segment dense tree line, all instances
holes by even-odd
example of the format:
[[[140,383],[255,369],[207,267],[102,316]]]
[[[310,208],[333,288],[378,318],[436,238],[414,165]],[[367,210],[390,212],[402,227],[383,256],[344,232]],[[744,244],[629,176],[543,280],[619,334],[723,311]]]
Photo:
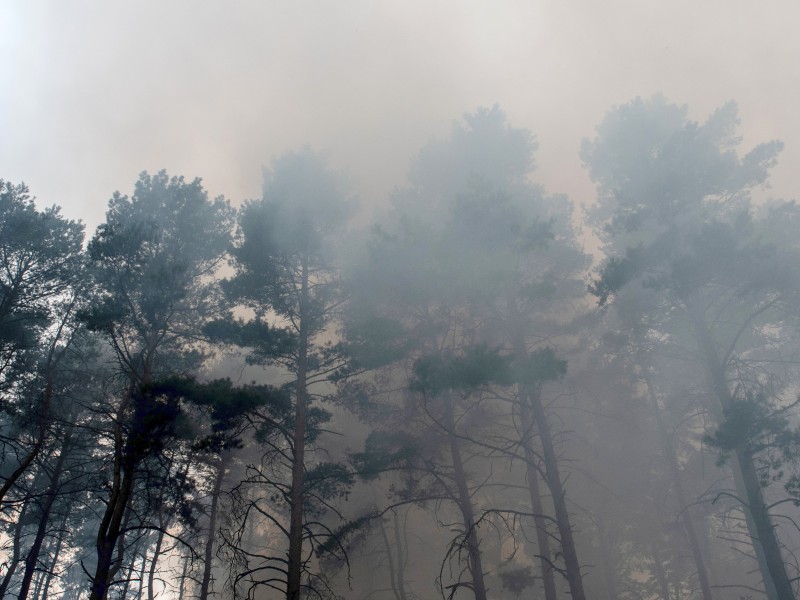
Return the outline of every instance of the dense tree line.
[[[533,184],[535,137],[509,124],[499,107],[468,113],[447,136],[424,145],[378,223],[365,232],[350,225],[356,208],[343,178],[312,150],[288,152],[264,170],[263,195],[236,208],[223,198],[209,198],[200,181],[143,172],[130,196],[114,193],[103,223],[85,244],[83,226],[52,208],[38,208],[25,185],[0,181],[0,597],[29,598],[387,598],[528,598],[704,600],[794,599],[800,588],[800,430],[797,426],[800,352],[800,210],[793,201],[754,201],[753,192],[766,186],[782,144],[769,141],[741,154],[735,105],[722,106],[703,122],[689,120],[686,109],[657,96],[613,108],[580,150],[598,198],[580,213],[570,199]],[[586,251],[587,240],[599,241],[597,256]]]

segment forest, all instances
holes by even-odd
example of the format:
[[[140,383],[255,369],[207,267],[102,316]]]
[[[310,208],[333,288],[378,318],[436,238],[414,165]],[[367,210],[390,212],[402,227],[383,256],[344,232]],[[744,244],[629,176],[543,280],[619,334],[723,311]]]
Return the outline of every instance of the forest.
[[[689,109],[658,95],[612,107],[580,148],[580,158],[597,190],[585,207],[534,182],[538,141],[533,132],[513,126],[498,105],[468,113],[421,147],[383,210],[367,223],[345,176],[333,169],[327,156],[308,147],[286,152],[264,167],[262,196],[250,200],[211,198],[200,181],[162,172],[140,174],[129,194],[113,192],[102,224],[92,233],[20,182],[0,181],[0,598],[143,599],[554,600],[792,600],[800,586],[800,206],[764,194],[783,145],[775,140],[744,148],[735,103],[724,104],[700,122],[689,119]]]

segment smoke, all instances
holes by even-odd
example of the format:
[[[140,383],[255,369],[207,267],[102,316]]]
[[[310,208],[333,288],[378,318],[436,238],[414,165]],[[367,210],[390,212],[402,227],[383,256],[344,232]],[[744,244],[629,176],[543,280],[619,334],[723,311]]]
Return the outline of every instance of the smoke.
[[[800,158],[800,121],[796,109],[800,95],[792,77],[800,42],[793,30],[800,8],[787,0],[760,6],[745,2],[641,2],[622,0],[601,4],[573,1],[412,3],[397,1],[376,3],[240,2],[233,5],[193,1],[102,4],[84,2],[6,3],[0,23],[0,68],[5,80],[0,89],[0,159],[5,179],[26,181],[45,203],[61,203],[67,216],[84,218],[91,230],[101,219],[107,199],[115,189],[127,190],[142,169],[203,177],[212,194],[223,193],[237,202],[260,193],[260,167],[287,150],[307,144],[329,153],[335,168],[349,170],[366,210],[381,204],[407,171],[409,160],[429,137],[446,133],[452,121],[476,107],[500,103],[512,123],[535,132],[540,143],[535,179],[551,190],[568,193],[578,202],[591,201],[593,191],[577,156],[581,138],[589,136],[609,106],[662,91],[672,101],[688,103],[699,119],[732,98],[740,105],[745,142],[780,137],[788,146],[774,175],[772,195],[790,196],[794,193],[789,166]]]

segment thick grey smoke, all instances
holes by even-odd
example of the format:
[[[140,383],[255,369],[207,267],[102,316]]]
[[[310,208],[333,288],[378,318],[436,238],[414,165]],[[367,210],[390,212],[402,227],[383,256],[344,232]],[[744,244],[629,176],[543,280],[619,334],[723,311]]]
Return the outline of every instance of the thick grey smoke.
[[[4,3],[0,20],[0,161],[5,179],[26,181],[44,202],[62,204],[67,216],[84,218],[93,230],[112,191],[130,184],[141,170],[167,168],[169,172],[203,177],[212,194],[223,193],[237,201],[259,194],[260,167],[286,150],[308,143],[330,153],[335,166],[350,171],[366,208],[381,202],[407,171],[409,159],[430,136],[446,133],[452,120],[478,106],[502,105],[512,123],[535,132],[540,143],[536,179],[552,190],[569,193],[577,202],[591,201],[592,189],[576,155],[582,138],[589,136],[609,106],[662,91],[672,101],[689,104],[697,120],[732,98],[739,103],[745,141],[781,138],[787,146],[772,180],[774,196],[793,196],[791,166],[800,160],[797,73],[800,42],[795,30],[800,8],[787,0],[758,5],[749,2],[557,1],[484,3],[480,2],[240,2],[233,4],[184,1],[166,3],[151,1],[109,4],[84,2]]]

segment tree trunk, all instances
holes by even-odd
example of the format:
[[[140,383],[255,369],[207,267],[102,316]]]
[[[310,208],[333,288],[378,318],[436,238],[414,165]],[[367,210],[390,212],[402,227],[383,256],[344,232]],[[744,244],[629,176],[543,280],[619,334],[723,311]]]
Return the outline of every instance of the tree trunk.
[[[447,434],[453,466],[453,474],[458,493],[458,506],[462,515],[462,520],[465,530],[465,541],[468,553],[472,584],[475,600],[487,600],[482,562],[472,504],[460,449],[460,440],[455,434],[455,422],[450,394],[446,394],[443,398],[445,405],[445,423],[448,430]]]
[[[15,571],[20,561],[21,547],[21,538],[24,520],[28,509],[29,504],[25,503],[22,508],[15,528],[13,540],[12,555],[9,560],[7,570],[0,585],[0,599],[5,598]]]
[[[191,558],[188,553],[183,560],[183,564],[179,587],[179,593],[178,600],[183,600],[185,593],[186,580],[188,576],[190,559]]]
[[[66,434],[61,445],[60,453],[52,472],[50,484],[44,496],[41,508],[41,515],[34,540],[25,561],[25,569],[18,596],[19,600],[26,600],[35,571],[39,561],[39,557],[43,542],[50,528],[50,517],[58,492],[61,477],[73,431],[69,430]]]
[[[140,551],[141,547],[145,545],[144,556],[142,557],[143,565],[146,558],[148,533],[138,538],[130,552],[130,561],[126,568],[127,570],[120,598],[128,598],[128,593],[131,583],[134,579],[133,574],[136,567],[135,563]],[[130,510],[125,516],[125,524],[127,524],[130,518]],[[141,588],[136,597],[141,598]],[[142,576],[138,579],[140,583],[139,588],[141,587]],[[124,524],[123,529],[127,526]]]
[[[309,274],[307,260],[302,260],[301,285],[298,311],[299,315],[299,330],[294,429],[293,436],[293,450],[292,477],[290,495],[290,513],[289,544],[287,560],[287,600],[300,600],[300,594],[302,570],[302,544],[304,525],[303,519],[304,513],[305,461],[305,443],[307,420],[307,382],[309,339],[309,315],[307,314],[309,297]]]
[[[547,483],[552,493],[557,525],[561,541],[565,564],[567,578],[571,595],[573,600],[586,600],[581,573],[567,507],[556,454],[552,436],[541,399],[541,388],[537,387],[529,397],[531,409],[539,433],[544,461]]]
[[[18,466],[0,487],[0,507],[3,507],[6,495],[13,486],[28,469],[41,451],[44,446],[47,432],[47,427],[49,420],[49,411],[53,393],[52,373],[48,373],[47,382],[43,394],[40,409],[37,437],[34,445]]]
[[[205,545],[204,566],[203,578],[201,583],[199,599],[204,600],[208,599],[211,578],[215,532],[217,528],[217,521],[219,498],[224,480],[227,461],[224,449],[221,454],[212,491],[212,499],[209,518],[208,538]]]
[[[157,541],[150,564],[148,575],[148,600],[154,600],[155,595],[154,590],[155,574],[160,556],[164,538],[164,530],[163,527],[158,533]]]
[[[557,596],[549,535],[539,485],[539,475],[537,467],[537,458],[532,448],[532,438],[534,425],[529,405],[529,393],[520,385],[518,392],[520,400],[520,419],[524,430],[521,435],[524,450],[526,465],[526,476],[531,506],[533,512],[545,596],[545,600],[556,600]]]
[[[4,508],[3,504],[6,496],[11,488],[27,470],[44,447],[49,423],[50,411],[54,393],[53,377],[55,368],[71,344],[71,339],[59,349],[58,343],[67,324],[68,316],[76,305],[77,297],[73,297],[67,311],[59,324],[56,334],[51,342],[48,354],[46,370],[47,375],[45,387],[42,393],[42,399],[39,409],[37,438],[33,447],[10,476],[6,479],[0,489],[0,509]]]
[[[398,579],[395,567],[395,561],[390,541],[386,532],[385,524],[382,518],[378,520],[378,524],[385,549],[387,558],[386,562],[389,572],[389,581],[391,588],[396,600],[404,600],[398,585]]]
[[[782,555],[779,542],[761,490],[752,455],[746,450],[740,448],[735,451],[735,463],[733,471],[737,489],[744,497],[740,499],[745,513],[748,532],[755,550],[768,598],[772,600],[795,600],[795,597]],[[723,412],[734,407],[734,401],[727,383],[724,366],[719,359],[715,345],[708,327],[702,315],[690,307],[689,312],[695,335],[703,355],[711,389]]]
[[[397,563],[397,578],[398,592],[401,600],[408,600],[405,588],[405,573],[407,558],[407,552],[404,538],[406,533],[405,524],[401,528],[397,512],[393,511],[393,524],[398,556]]]
[[[123,446],[121,425],[119,421],[115,427],[115,445],[117,449],[115,460],[111,495],[98,530],[96,545],[97,551],[97,564],[95,574],[92,580],[90,600],[106,600],[109,586],[116,570],[113,563],[113,555],[120,537],[121,525],[133,488],[133,465],[127,464],[123,460]],[[116,563],[121,564],[122,556],[118,554]]]
[[[61,520],[60,531],[50,563],[42,589],[37,591],[37,600],[45,600],[48,598],[49,590],[60,555],[63,545],[63,536],[66,529],[66,524],[68,519],[69,513],[65,510]]]
[[[703,600],[712,600],[712,594],[707,569],[687,500],[684,492],[682,479],[678,462],[670,436],[664,423],[653,385],[645,369],[642,369],[644,380],[648,390],[648,395],[664,453],[674,487],[682,524],[687,537],[698,577]]]
[[[528,386],[518,385],[518,391],[520,418],[523,429],[520,436],[524,451],[526,464],[526,476],[531,506],[533,512],[545,595],[545,600],[557,600],[553,559],[550,547],[550,535],[548,531],[539,484],[538,461],[532,445],[535,424],[531,409],[531,391]],[[515,361],[520,364],[524,364],[528,354],[521,325],[522,321],[515,297],[509,296],[507,302],[510,320],[509,327]]]
[[[141,564],[139,574],[139,584],[137,594],[137,600],[143,600],[144,595],[145,583],[145,574],[147,562],[148,544],[144,544],[144,548],[141,557]],[[135,562],[135,554],[132,560],[132,569]]]

